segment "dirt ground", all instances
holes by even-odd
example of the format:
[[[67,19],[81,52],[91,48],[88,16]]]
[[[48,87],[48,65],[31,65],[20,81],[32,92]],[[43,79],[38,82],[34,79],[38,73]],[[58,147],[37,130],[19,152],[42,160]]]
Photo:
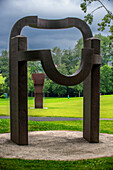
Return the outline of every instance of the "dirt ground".
[[[113,135],[109,134],[100,134],[100,142],[98,143],[89,143],[81,136],[83,136],[82,132],[76,131],[38,131],[34,132],[29,132],[29,145],[27,145],[21,146],[17,145],[10,140],[10,133],[0,134],[0,157],[9,158],[31,159],[48,160],[74,160],[87,159],[103,157],[113,156]]]

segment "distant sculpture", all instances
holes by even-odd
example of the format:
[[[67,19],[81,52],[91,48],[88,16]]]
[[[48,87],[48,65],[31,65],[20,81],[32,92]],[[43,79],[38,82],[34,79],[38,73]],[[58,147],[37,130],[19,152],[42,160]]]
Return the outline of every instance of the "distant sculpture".
[[[36,16],[28,16],[30,17],[25,17],[16,22],[11,31],[10,38],[10,48],[9,46],[10,52],[9,62],[10,72],[10,109],[11,131],[11,140],[19,145],[28,144],[28,126],[27,103],[27,61],[33,61],[40,60],[43,68],[48,77],[55,82],[61,85],[70,86],[76,85],[84,81],[84,85],[83,89],[84,93],[83,112],[83,136],[87,141],[92,142],[99,142],[99,110],[100,78],[100,66],[101,62],[100,51],[100,43],[99,39],[93,37],[92,33],[88,25],[83,21],[77,18],[69,18],[58,20],[47,20],[41,19]],[[84,46],[82,50],[81,56],[81,63],[79,69],[72,75],[66,76],[61,74],[57,69],[54,64],[50,50],[43,50],[27,51],[27,37],[20,35],[20,34],[24,26],[28,26],[33,28],[46,29],[64,29],[74,27],[78,28],[81,32],[83,36],[83,40]]]
[[[44,73],[33,73],[31,76],[33,80],[35,93],[35,108],[43,108],[43,87],[44,83],[45,75]]]

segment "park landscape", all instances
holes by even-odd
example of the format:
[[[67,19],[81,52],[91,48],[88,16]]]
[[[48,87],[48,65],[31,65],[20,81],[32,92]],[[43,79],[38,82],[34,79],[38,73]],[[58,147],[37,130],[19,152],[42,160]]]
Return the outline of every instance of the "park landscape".
[[[49,93],[50,97],[46,97],[42,98],[44,99],[44,107],[48,109],[32,109],[34,106],[34,97],[30,97],[30,94],[33,94],[34,89],[33,88],[33,84],[31,81],[30,72],[34,67],[34,71],[37,65],[37,63],[36,62],[33,66],[33,62],[28,64],[32,66],[28,68],[28,116],[31,117],[64,117],[79,118],[83,118],[83,94],[82,85],[77,86],[79,87],[73,87],[75,88],[68,87],[68,93],[70,90],[70,98],[68,99],[66,95],[67,94],[67,90],[65,87],[64,89],[59,86],[54,85],[53,82],[48,83],[49,79],[45,79],[45,96]],[[36,167],[45,168],[52,167],[56,168],[61,167],[65,167],[69,168],[70,166],[72,167],[97,168],[101,166],[102,168],[106,167],[106,168],[111,166],[112,167],[113,158],[111,157],[109,158],[101,158],[88,160],[61,162],[63,161],[34,161],[21,160],[15,159],[10,159],[0,158],[0,163],[2,168],[7,168],[7,166],[13,167],[13,164],[15,164],[17,170],[20,166],[23,168],[28,167],[26,168]],[[100,107],[100,118],[105,120],[100,120],[100,133],[102,133],[113,134],[113,111],[113,107],[112,100],[113,102],[112,87],[112,71],[111,67],[108,66],[104,64],[101,68],[101,84]],[[83,122],[82,120],[79,120],[75,121],[39,121],[41,122],[35,121],[29,121],[28,123],[28,127],[29,131],[40,131],[59,130],[82,131],[83,129]],[[9,116],[10,114],[10,97],[6,98],[5,97],[3,92],[7,92],[8,94],[8,81],[5,82],[5,78],[7,80],[8,75],[7,70],[7,68],[4,76],[4,74],[0,74],[1,90],[2,92],[0,98],[0,116]],[[8,119],[0,119],[0,133],[6,133],[10,132],[10,120]],[[52,97],[53,94],[49,91],[52,85],[53,85],[55,94],[54,95],[57,97]],[[105,76],[107,75],[104,75],[105,72],[109,73],[106,78]],[[8,53],[6,52],[8,51],[3,51],[3,55]],[[55,48],[55,50],[60,50],[56,48]],[[103,84],[104,80],[106,82]],[[48,89],[47,86],[48,84],[49,84]],[[3,59],[2,56],[1,59]],[[6,60],[7,62],[7,57]]]
[[[54,97],[44,98],[44,106],[48,108],[49,109],[31,109],[34,105],[34,97],[29,97],[28,100],[28,114],[30,117],[37,116],[42,117],[40,116],[49,117],[75,117],[82,118],[83,116],[82,105],[83,107],[83,97],[70,97],[69,100],[66,96],[66,98],[56,98]],[[13,168],[13,163],[18,170],[21,165],[21,168],[36,168],[37,166],[41,168],[46,168],[53,167],[51,168],[65,167],[69,168],[71,165],[71,168],[77,167],[81,168],[85,167],[86,168],[90,168],[90,166],[93,168],[97,168],[101,166],[103,168],[112,166],[112,161],[113,161],[112,157],[110,158],[100,158],[88,160],[74,161],[67,161],[69,162],[63,161],[41,161],[43,160],[37,161],[32,161],[13,159],[13,162],[12,159],[0,158],[1,166],[1,167],[6,167],[9,166]],[[83,129],[83,122],[82,120],[79,120],[75,121],[39,121],[41,122],[35,121],[28,121],[28,130],[31,131],[42,131],[59,130],[80,131],[84,130]],[[111,104],[113,96],[113,95],[102,95],[100,98],[100,104],[101,102],[100,108],[101,111],[100,118],[113,118],[112,110],[113,109],[109,107],[113,105]],[[100,133],[102,133],[113,134],[113,120],[100,120]],[[0,115],[3,116],[9,116],[9,98],[7,99],[0,99],[0,110],[3,110],[0,113],[4,113]],[[10,132],[10,123],[9,119],[0,119],[0,133],[6,133]],[[4,162],[6,165],[4,166]],[[104,110],[105,112],[102,111]]]
[[[31,76],[31,73],[44,72],[41,65],[39,61],[37,62],[28,62],[28,117],[52,117],[83,118],[83,84],[71,87],[69,86],[67,87],[55,84],[46,76],[44,88],[44,109],[34,109],[34,88]],[[111,35],[94,34],[95,36],[101,40],[101,48],[102,64],[100,70],[101,79],[100,80],[100,133],[109,134],[113,134],[113,67],[112,63],[113,59],[113,42],[112,38],[113,34],[113,28],[112,23],[109,27]],[[40,160],[34,160],[14,159],[0,158],[0,169],[38,169],[56,169],[113,169],[113,157],[105,157],[103,158],[89,159],[84,160],[72,161],[62,161]],[[74,49],[63,50],[56,46],[52,50],[52,56],[55,64],[58,70],[63,74],[73,74],[78,68],[80,61],[81,50],[83,46],[83,42],[80,38],[75,45]],[[10,106],[9,83],[9,72],[8,68],[9,64],[9,53],[7,49],[3,50],[0,56],[0,116],[10,116]],[[50,131],[56,130],[79,131],[83,131],[83,120],[71,121],[34,121],[28,120],[28,131]],[[103,6],[107,12],[100,25],[100,30],[103,31],[107,25],[113,20],[113,15]],[[0,132],[1,134],[10,132],[10,119],[0,119]],[[87,10],[87,2],[90,4],[94,1],[84,1],[81,5],[81,7],[84,12]],[[93,15],[87,15],[85,19],[91,24],[93,20]],[[8,93],[8,98],[5,98],[5,93]],[[101,5],[104,4],[100,1]],[[69,98],[67,97],[69,94]]]

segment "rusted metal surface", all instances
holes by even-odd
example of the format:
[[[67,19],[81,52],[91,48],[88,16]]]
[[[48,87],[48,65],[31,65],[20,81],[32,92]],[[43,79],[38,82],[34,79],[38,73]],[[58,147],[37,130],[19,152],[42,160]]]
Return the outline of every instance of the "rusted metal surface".
[[[83,21],[77,18],[69,18],[58,20],[49,20],[41,19],[36,16],[32,16],[28,17],[25,17],[16,22],[11,31],[10,39],[10,41],[13,36],[20,35],[21,32],[23,27],[28,26],[36,28],[51,29],[57,29],[75,27],[77,28],[82,32],[84,44],[84,48],[82,51],[82,61],[78,70],[72,75],[66,76],[61,74],[56,68],[52,59],[52,57],[51,53],[44,50],[40,51],[37,51],[36,54],[37,56],[40,52],[42,56],[44,52],[45,53],[44,55],[46,56],[42,57],[41,56],[41,60],[44,70],[50,79],[51,79],[58,84],[69,86],[76,85],[80,83],[82,81],[87,77],[92,66],[92,64],[93,52],[91,48],[89,49],[87,48],[86,50],[86,39],[92,37],[92,33],[88,25]],[[20,58],[23,60],[21,55],[21,57],[17,57]],[[33,54],[31,50],[31,56]],[[10,62],[12,61],[10,58]],[[25,58],[27,55],[26,53]],[[27,58],[26,59],[28,62]]]
[[[97,61],[96,63],[94,62],[90,73],[84,82],[84,89],[83,87],[84,95],[84,99],[83,109],[84,107],[83,116],[83,136],[87,141],[92,142],[99,142],[99,119],[100,95],[100,62]],[[87,40],[87,46],[93,48],[94,50],[94,56],[99,56],[100,59],[100,41],[101,40],[92,38]]]
[[[9,60],[10,68],[10,96],[11,100],[10,104],[11,126],[11,140],[18,144],[28,144],[27,127],[27,61],[33,61],[40,60],[42,64],[44,70],[48,77],[55,82],[62,85],[70,86],[78,84],[84,81],[84,129],[83,133],[84,138],[90,142],[95,141],[93,142],[98,142],[99,132],[98,134],[99,125],[98,121],[99,109],[99,67],[101,62],[100,53],[98,52],[100,48],[99,43],[94,43],[99,41],[92,37],[92,33],[88,25],[83,21],[77,18],[68,18],[60,20],[47,20],[41,19],[35,16],[25,17],[16,22],[11,31],[10,38],[10,56]],[[58,29],[75,27],[79,29],[83,36],[84,47],[82,50],[81,63],[79,69],[72,75],[66,76],[60,73],[56,68],[52,59],[51,50],[43,50],[27,51],[27,40],[25,36],[19,36],[24,26],[29,26],[34,28],[49,29]],[[95,125],[98,127],[95,131],[91,129],[95,129]],[[93,90],[96,90],[96,96],[93,91]],[[94,141],[89,139],[94,138]],[[95,109],[95,112],[91,111]],[[88,129],[88,134],[87,132]],[[90,133],[90,138],[89,136]]]
[[[16,57],[17,52],[19,51],[23,51],[27,49],[27,38],[22,36],[18,36],[20,37],[16,37],[12,38],[11,42],[10,55],[11,59],[10,64],[10,111],[11,129],[11,140],[16,143],[19,144],[28,144],[28,126],[27,103],[27,63],[26,61],[18,61]]]
[[[20,35],[20,34],[22,30],[25,26],[29,26],[34,28],[47,29],[62,29],[74,27],[78,28],[81,32],[83,36],[84,46],[85,46],[86,39],[91,38],[89,37],[93,37],[90,27],[82,20],[78,18],[68,18],[57,20],[51,20],[41,19],[37,17],[39,16],[29,16],[22,18],[15,23],[11,31],[10,38],[10,39],[15,36]]]
[[[35,108],[43,108],[43,89],[45,77],[45,74],[43,73],[33,73],[31,76],[33,80],[34,85],[35,99]]]
[[[89,48],[85,48],[81,50],[83,51],[82,52],[81,63],[79,69],[72,75],[66,76],[62,74],[57,70],[55,66],[52,58],[51,51],[49,50],[39,50],[31,51],[19,52],[17,55],[18,60],[21,61],[28,61],[33,60],[31,61],[41,60],[42,65],[44,70],[48,77],[56,83],[62,85],[71,86],[76,85],[82,82],[88,75],[92,67],[93,61],[93,49]]]

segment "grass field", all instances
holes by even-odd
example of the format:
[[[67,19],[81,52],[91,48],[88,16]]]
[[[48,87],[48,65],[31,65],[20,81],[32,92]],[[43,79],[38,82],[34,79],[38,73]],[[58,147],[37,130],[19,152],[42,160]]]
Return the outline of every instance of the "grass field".
[[[0,158],[0,168],[4,170],[29,170],[27,169],[32,170],[112,170],[113,168],[113,157],[109,157],[111,158],[102,158],[86,160],[72,161],[53,161],[35,160],[30,160],[12,159],[8,159]]]
[[[29,116],[47,117],[53,117],[51,116],[60,117],[83,117],[83,97],[74,97],[69,99],[65,98],[44,98],[44,107],[46,107],[49,109],[32,109],[34,106],[34,98],[30,97],[32,98],[28,98],[28,112]],[[103,118],[113,118],[113,95],[104,95],[100,97],[100,117]],[[9,103],[9,99],[0,99],[0,115],[9,115],[9,108],[10,104]]]
[[[77,121],[38,121],[40,122],[36,121],[28,121],[28,130],[31,131],[39,131],[56,130],[65,130],[78,131],[82,131],[83,129],[83,121],[81,120]],[[113,121],[111,120],[105,121],[107,120],[101,120],[100,123],[100,133],[104,133],[113,134]],[[6,133],[10,132],[10,123],[9,119],[0,119],[0,133]]]
[[[21,170],[28,169],[38,169],[43,170],[41,169],[54,170],[62,170],[87,169],[85,170],[92,169],[113,169],[113,157],[109,157],[109,158],[105,157],[105,158],[92,159],[88,160],[72,161],[55,161],[33,160],[11,159],[0,158],[0,169],[8,169],[12,170],[16,169],[18,170],[23,169]],[[77,117],[82,117],[82,113],[83,105],[82,107],[83,100],[82,96],[79,98],[70,98],[69,100],[66,98],[44,98],[44,107],[48,107],[48,109],[30,109],[30,107],[34,107],[34,100],[33,98],[29,98],[28,103],[28,107],[29,115],[32,116],[56,116]],[[31,131],[37,131],[56,130],[63,130],[82,131],[83,129],[83,121],[81,120],[79,121],[56,121],[46,122],[28,121],[28,130]],[[99,99],[101,99],[101,117],[106,118],[113,118],[113,95],[109,95],[107,96],[103,96]],[[106,133],[113,134],[113,121],[109,120],[109,121],[100,120],[100,133]],[[9,99],[0,99],[0,115],[9,115]],[[0,119],[0,133],[5,133],[10,132],[10,121],[7,119]]]

